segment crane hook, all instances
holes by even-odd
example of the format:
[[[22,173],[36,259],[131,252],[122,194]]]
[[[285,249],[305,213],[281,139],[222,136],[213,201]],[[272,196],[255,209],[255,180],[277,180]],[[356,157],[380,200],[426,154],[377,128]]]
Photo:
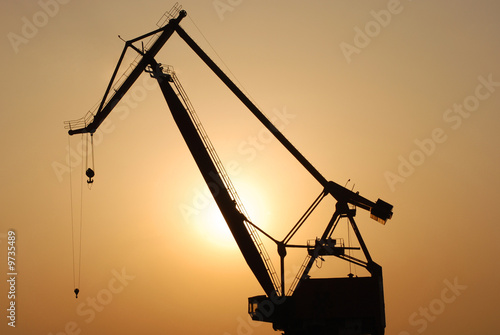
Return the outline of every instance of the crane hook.
[[[79,289],[77,288],[76,287],[74,291],[76,298],[78,298]]]
[[[90,168],[89,167],[86,171],[86,175],[88,178],[87,182],[88,184],[92,184],[94,182],[92,178],[96,175],[95,174],[94,171]]]

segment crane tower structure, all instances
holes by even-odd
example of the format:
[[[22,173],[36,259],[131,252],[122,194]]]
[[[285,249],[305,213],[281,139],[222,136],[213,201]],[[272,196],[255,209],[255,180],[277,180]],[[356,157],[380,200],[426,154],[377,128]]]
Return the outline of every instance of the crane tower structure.
[[[158,82],[175,122],[185,141],[226,222],[247,263],[264,292],[248,299],[248,312],[253,320],[272,323],[274,330],[283,330],[285,335],[362,334],[384,334],[385,324],[385,314],[381,266],[373,261],[354,219],[357,208],[369,211],[372,218],[384,224],[392,215],[392,205],[379,199],[374,202],[332,181],[328,181],[287,139],[228,77],[181,27],[180,22],[188,14],[177,5],[165,14],[158,29],[126,42],[103,98],[95,110],[90,111],[81,119],[65,122],[70,135],[85,133],[93,134],[142,73],[146,72]],[[175,31],[205,63],[317,181],[322,187],[322,192],[282,241],[274,239],[249,220],[240,199],[198,118],[185,92],[171,67],[164,67],[154,58]],[[321,201],[326,196],[332,196],[336,202],[336,209],[321,235],[307,245],[291,245],[290,240]],[[350,276],[343,278],[310,278],[309,273],[315,261],[326,256],[333,256],[366,268],[371,276],[364,277]],[[331,237],[341,218],[346,218],[353,230],[365,259],[355,258],[345,251],[350,249]],[[289,290],[285,293],[285,259],[288,248],[302,248],[307,251],[304,262]],[[259,237],[260,232],[276,242],[280,263],[280,275],[277,274]],[[128,49],[136,51],[138,55],[129,72],[120,80],[115,79]],[[151,39],[145,46],[137,47],[147,38]]]

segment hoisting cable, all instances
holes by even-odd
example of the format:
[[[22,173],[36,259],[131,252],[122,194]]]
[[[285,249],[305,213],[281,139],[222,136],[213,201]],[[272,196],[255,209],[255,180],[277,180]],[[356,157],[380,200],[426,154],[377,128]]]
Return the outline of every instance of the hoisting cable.
[[[350,230],[350,222],[348,218],[347,221],[347,232],[348,248],[348,256],[351,257],[351,253],[350,246],[351,248]],[[353,276],[352,271],[352,264],[351,262],[347,262],[349,263],[349,272],[348,276],[351,277]]]
[[[350,230],[352,229],[349,218],[347,221],[347,227],[348,249],[348,257],[351,258],[351,243]],[[349,272],[348,276],[351,277],[356,276],[357,278],[357,269],[358,268],[354,267],[354,275],[352,272],[352,262],[349,262]]]
[[[82,237],[83,215],[83,183],[83,179],[84,181],[83,174],[84,167],[82,163],[82,174],[80,190],[80,213],[79,234],[79,243],[78,264],[78,281],[76,286],[75,284],[75,295],[77,299],[78,297],[79,290],[81,275],[81,268],[82,246]],[[82,137],[82,153],[83,151],[83,135]]]
[[[75,297],[78,298],[81,274],[82,236],[83,214],[83,177],[81,178],[80,193],[80,212],[79,223],[76,223],[80,226],[76,238],[75,235],[75,224],[73,188],[73,177],[72,170],[73,168],[71,158],[70,156],[68,160],[69,167],[70,189],[70,204],[71,216],[70,214],[71,222],[72,244],[72,254],[73,276],[73,281]],[[68,150],[71,150],[70,136],[68,136]],[[84,142],[82,133],[82,153],[84,152],[83,148]],[[76,243],[77,239],[79,244],[78,247],[78,252],[77,250]],[[84,167],[82,163],[82,176]]]
[[[74,218],[73,197],[72,176],[72,165],[71,158],[68,154],[69,173],[70,193],[70,209],[71,227],[72,249],[73,281],[73,286],[76,287],[76,281],[75,268],[74,260],[75,256],[74,234]],[[68,151],[71,150],[70,134],[69,136],[68,134]],[[75,293],[77,297],[77,287],[74,292],[76,292]]]
[[[88,150],[88,135],[87,133],[86,150],[86,168],[87,168],[85,173],[88,178],[87,182],[89,190],[90,189],[91,189],[93,182],[94,182],[92,178],[95,176],[94,163],[94,148],[93,139],[93,135],[91,132],[90,136],[91,158],[91,167],[89,167],[89,162],[88,155],[89,157]]]
[[[352,227],[351,228],[351,223],[349,218],[347,218],[347,235],[348,243],[347,241],[348,251],[348,257],[351,258],[351,242],[350,231]],[[348,277],[352,278],[353,277],[356,275],[352,273],[352,262],[349,261],[349,272]],[[351,191],[353,191],[355,186],[355,182],[351,188]],[[347,183],[348,184],[350,180],[349,178],[344,187],[347,187]],[[354,269],[357,277],[356,268],[356,266]]]

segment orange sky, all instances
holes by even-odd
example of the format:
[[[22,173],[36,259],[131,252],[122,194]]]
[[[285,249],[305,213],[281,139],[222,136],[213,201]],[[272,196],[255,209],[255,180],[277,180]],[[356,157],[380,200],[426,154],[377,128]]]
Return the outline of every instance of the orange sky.
[[[394,217],[384,227],[369,219],[368,213],[358,210],[357,222],[374,260],[384,267],[387,334],[496,334],[499,270],[495,267],[500,249],[495,237],[500,234],[495,211],[500,185],[497,169],[499,161],[500,55],[500,6],[494,1],[310,1],[187,1],[181,4],[189,14],[180,25],[219,63],[212,47],[262,110],[326,178],[352,187],[370,200],[381,198],[394,205]],[[2,27],[0,140],[2,187],[0,194],[0,268],[7,277],[7,234],[10,228],[16,231],[16,328],[8,326],[9,287],[4,279],[0,285],[0,334],[239,334],[276,334],[269,325],[247,320],[247,297],[263,293],[220,219],[199,173],[155,83],[143,74],[95,137],[95,183],[91,191],[83,189],[82,257],[79,300],[74,299],[70,186],[67,159],[71,151],[75,221],[79,220],[81,157],[77,153],[81,136],[72,136],[69,149],[63,121],[82,117],[102,96],[123,46],[117,34],[128,40],[154,29],[157,19],[174,4],[162,1],[121,2],[115,1],[22,0],[1,2]],[[318,183],[277,143],[176,35],[156,57],[158,62],[173,65],[254,222],[281,240],[322,189]],[[301,244],[320,234],[333,210],[333,201],[328,200],[296,242]],[[304,255],[287,259],[289,269],[297,272]],[[339,273],[346,274],[350,270],[342,263]],[[276,255],[273,244],[267,251]]]

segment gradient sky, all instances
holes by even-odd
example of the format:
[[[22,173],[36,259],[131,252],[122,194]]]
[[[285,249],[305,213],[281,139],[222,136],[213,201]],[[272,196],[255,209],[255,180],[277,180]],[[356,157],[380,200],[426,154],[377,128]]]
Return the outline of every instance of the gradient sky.
[[[497,334],[500,269],[496,268],[500,251],[497,203],[500,193],[499,161],[500,87],[500,6],[497,1],[300,1],[188,0],[181,3],[188,13],[181,25],[220,65],[214,49],[242,86],[291,141],[326,178],[351,187],[373,201],[380,197],[394,205],[394,218],[382,227],[365,212],[358,209],[357,222],[373,257],[384,269],[387,334]],[[21,1],[1,2],[1,48],[0,151],[2,155],[0,205],[0,267],[7,278],[7,231],[14,228],[17,235],[16,329],[7,326],[8,288],[4,279],[0,285],[0,334],[210,334],[221,335],[278,334],[268,325],[248,321],[246,298],[263,293],[217,214],[200,175],[158,89],[149,77],[143,74],[95,138],[95,183],[92,190],[85,189],[80,203],[81,156],[72,154],[74,227],[79,227],[79,205],[83,202],[82,251],[79,300],[74,299],[70,179],[67,154],[79,151],[80,136],[68,137],[62,121],[80,118],[101,98],[124,44],[116,35],[128,40],[155,29],[155,23],[174,3],[162,1]],[[157,61],[174,66],[254,222],[280,240],[322,189],[318,183],[277,143],[178,37],[174,36],[157,56]],[[319,236],[334,207],[329,199],[296,243]],[[288,261],[289,270],[298,271],[303,255]],[[342,276],[350,270],[340,264]]]

